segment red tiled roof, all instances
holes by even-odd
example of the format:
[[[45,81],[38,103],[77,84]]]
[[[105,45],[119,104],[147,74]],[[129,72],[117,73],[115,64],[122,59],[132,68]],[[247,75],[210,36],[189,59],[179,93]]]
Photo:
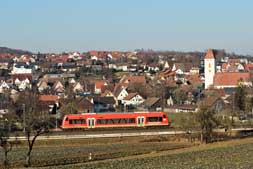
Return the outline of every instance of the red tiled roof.
[[[237,72],[238,70],[238,66],[234,63],[223,63],[222,66],[222,71]]]
[[[214,57],[214,53],[213,49],[208,49],[206,56],[205,54],[205,59],[213,59]]]
[[[94,86],[98,89],[102,89],[103,85],[104,87],[106,83],[106,80],[90,80],[91,83],[96,85]]]
[[[130,83],[146,83],[146,79],[145,76],[129,76],[125,78],[124,81],[121,82],[124,82],[128,81]]]
[[[43,102],[58,102],[58,100],[59,100],[57,95],[40,95],[39,100]]]
[[[249,70],[252,69],[253,67],[253,63],[247,63],[249,64],[245,64],[245,68],[247,71],[251,71]]]
[[[223,73],[216,73],[214,77],[214,86],[234,86],[238,85],[238,81],[241,79],[244,81],[242,82],[250,82],[250,74],[246,72],[240,73],[242,72],[225,72]]]
[[[88,53],[92,56],[98,56],[98,51],[91,51]]]
[[[236,59],[230,58],[228,59],[228,63],[237,64],[235,63],[240,63],[240,59]]]

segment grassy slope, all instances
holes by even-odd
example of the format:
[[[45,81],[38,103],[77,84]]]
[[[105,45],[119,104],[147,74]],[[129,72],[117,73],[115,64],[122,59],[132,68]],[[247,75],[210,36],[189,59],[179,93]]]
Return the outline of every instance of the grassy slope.
[[[220,168],[234,169],[241,168],[253,168],[253,139],[244,139],[242,140],[235,140],[227,142],[213,143],[215,144],[194,147],[183,149],[154,153],[136,156],[132,156],[128,157],[111,160],[106,160],[98,162],[92,162],[84,164],[69,165],[63,166],[58,166],[55,168],[63,168],[61,169],[70,168],[85,168],[91,169],[95,168],[108,169],[106,168],[121,169],[125,168],[134,169],[139,169],[146,168],[144,169],[167,168],[179,168],[177,169],[186,168],[215,168],[213,169]]]

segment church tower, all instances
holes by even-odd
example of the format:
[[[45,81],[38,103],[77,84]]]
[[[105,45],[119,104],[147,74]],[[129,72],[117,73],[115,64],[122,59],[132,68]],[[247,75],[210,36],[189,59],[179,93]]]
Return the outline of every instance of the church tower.
[[[214,77],[214,76],[216,72],[216,63],[215,59],[214,52],[212,49],[208,49],[206,56],[205,54],[204,63],[205,79],[205,89],[206,89],[213,85]]]

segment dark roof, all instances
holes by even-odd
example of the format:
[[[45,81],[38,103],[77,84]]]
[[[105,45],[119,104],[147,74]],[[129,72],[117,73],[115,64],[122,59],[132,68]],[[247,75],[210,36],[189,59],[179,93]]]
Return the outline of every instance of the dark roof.
[[[116,102],[114,98],[112,97],[97,97],[93,98],[94,100],[94,104],[115,104]]]
[[[155,104],[160,101],[160,98],[152,97],[148,98],[147,98],[143,104],[143,106],[147,107],[151,107]]]
[[[197,106],[195,105],[175,105],[168,107],[172,109],[176,109],[189,110],[196,110]]]

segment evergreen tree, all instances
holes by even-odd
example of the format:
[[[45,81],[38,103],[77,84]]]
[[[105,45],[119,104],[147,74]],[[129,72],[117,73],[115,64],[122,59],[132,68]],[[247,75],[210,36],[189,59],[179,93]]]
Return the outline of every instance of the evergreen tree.
[[[201,133],[201,142],[204,143],[208,143],[212,141],[212,139],[213,129],[218,125],[218,121],[215,116],[215,112],[214,110],[209,108],[205,106],[201,106],[199,111],[197,112],[196,117],[196,121],[199,127],[200,127]]]
[[[244,86],[239,83],[238,87],[236,89],[234,99],[234,103],[236,107],[237,108],[241,111],[245,111],[246,109],[246,96],[247,94]]]

